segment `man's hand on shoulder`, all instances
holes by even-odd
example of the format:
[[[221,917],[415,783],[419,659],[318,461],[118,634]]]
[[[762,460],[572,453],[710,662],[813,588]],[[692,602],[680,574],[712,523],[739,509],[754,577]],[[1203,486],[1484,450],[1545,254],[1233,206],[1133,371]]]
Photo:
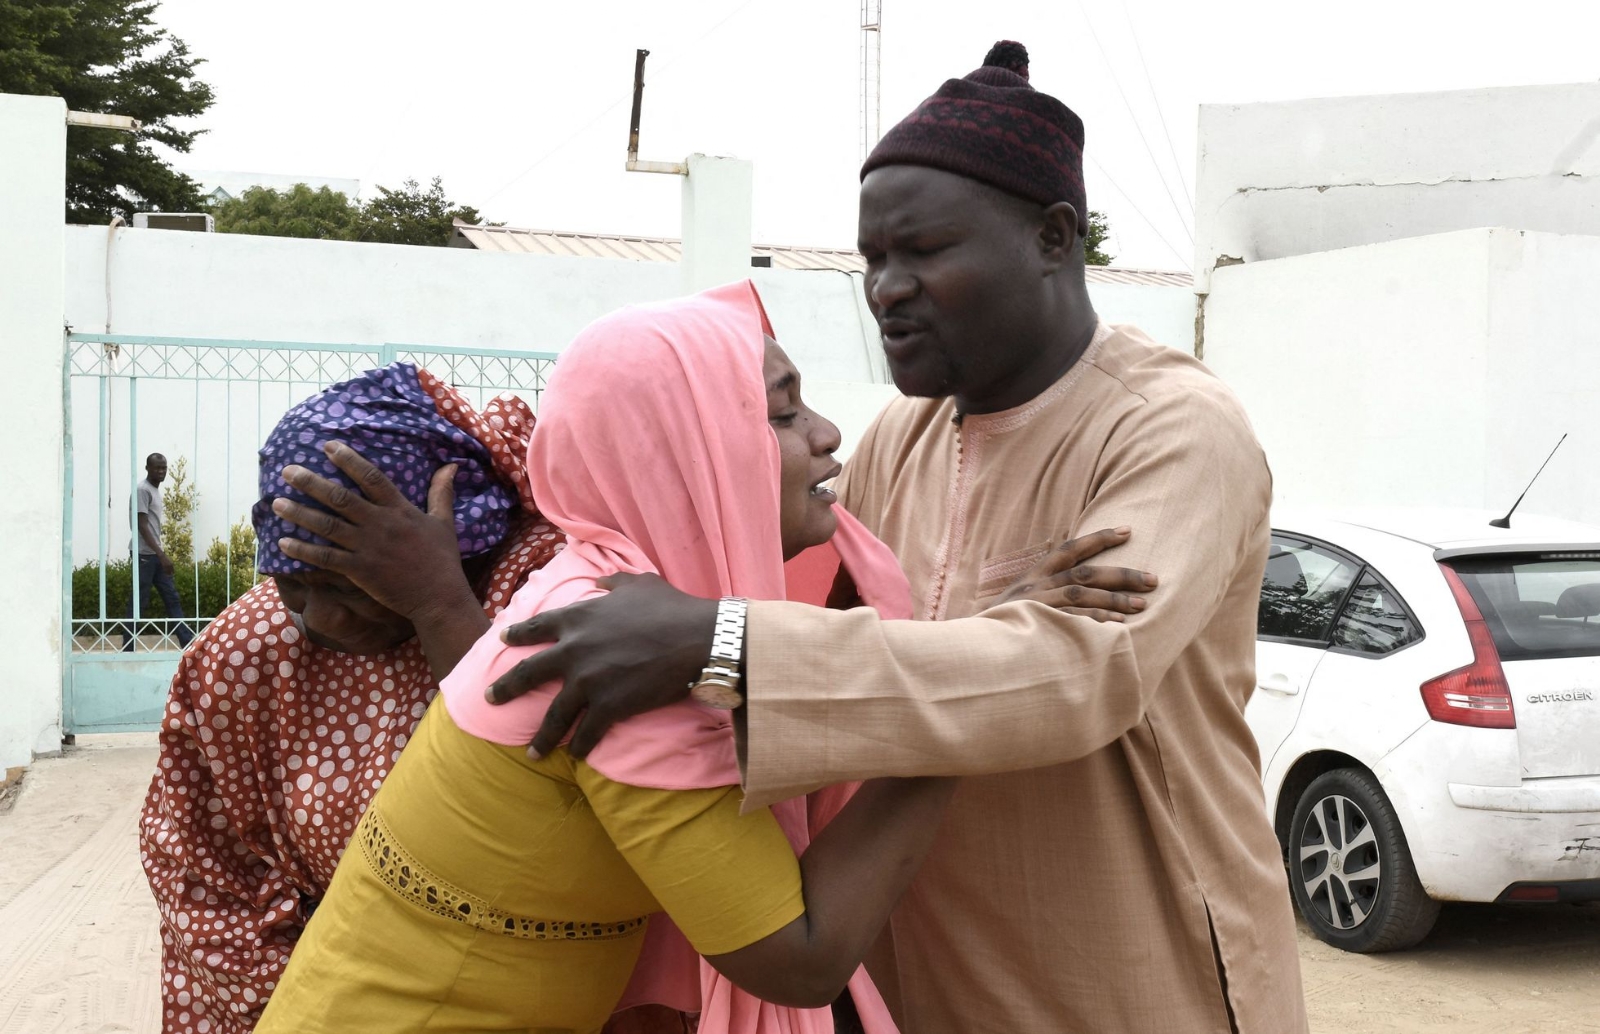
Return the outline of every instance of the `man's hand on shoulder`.
[[[1025,599],[1034,600],[1065,612],[1089,617],[1101,622],[1122,622],[1125,616],[1139,613],[1145,609],[1146,599],[1138,594],[1153,591],[1158,583],[1154,574],[1121,567],[1087,564],[1087,560],[1107,550],[1125,544],[1133,534],[1129,527],[1102,530],[1062,541],[1015,581],[990,606],[996,606]]]
[[[718,602],[682,593],[657,576],[616,574],[597,582],[607,595],[543,613],[505,628],[501,639],[511,646],[552,645],[520,661],[485,690],[490,703],[503,704],[552,681],[562,684],[529,748],[530,755],[542,756],[557,748],[571,731],[570,752],[576,757],[586,757],[610,726],[629,717],[681,701],[709,659]],[[1086,565],[1088,558],[1127,542],[1132,532],[1123,527],[1065,540],[1001,596],[997,602],[1031,599],[1102,621],[1119,621],[1144,609],[1145,599],[1135,594],[1155,589],[1155,575],[1118,567]]]
[[[511,646],[554,645],[519,662],[485,691],[490,703],[504,703],[550,681],[563,682],[528,750],[540,757],[557,748],[570,729],[574,732],[569,749],[575,757],[586,757],[609,727],[623,719],[683,700],[709,658],[718,602],[682,593],[657,576],[617,574],[598,580],[607,595],[540,614],[506,628],[501,638]]]

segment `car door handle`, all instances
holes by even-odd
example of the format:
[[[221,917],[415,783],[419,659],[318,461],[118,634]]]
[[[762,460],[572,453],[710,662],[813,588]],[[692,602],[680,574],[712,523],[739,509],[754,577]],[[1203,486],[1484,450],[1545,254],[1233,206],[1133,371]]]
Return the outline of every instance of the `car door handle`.
[[[1265,691],[1281,695],[1297,695],[1301,689],[1300,684],[1284,673],[1273,673],[1258,681],[1258,688]]]

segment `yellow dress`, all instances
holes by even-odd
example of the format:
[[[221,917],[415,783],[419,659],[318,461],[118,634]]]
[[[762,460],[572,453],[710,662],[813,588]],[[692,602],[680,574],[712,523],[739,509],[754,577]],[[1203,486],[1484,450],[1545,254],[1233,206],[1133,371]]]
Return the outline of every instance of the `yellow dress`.
[[[683,791],[650,790],[612,782],[561,749],[535,762],[520,748],[490,744],[458,729],[437,698],[362,819],[256,1030],[256,1034],[429,1031],[566,1033],[598,1031],[628,983],[650,914],[667,911],[699,953],[711,955],[737,950],[779,930],[805,912],[797,858],[774,818],[766,809],[741,817],[739,787]]]

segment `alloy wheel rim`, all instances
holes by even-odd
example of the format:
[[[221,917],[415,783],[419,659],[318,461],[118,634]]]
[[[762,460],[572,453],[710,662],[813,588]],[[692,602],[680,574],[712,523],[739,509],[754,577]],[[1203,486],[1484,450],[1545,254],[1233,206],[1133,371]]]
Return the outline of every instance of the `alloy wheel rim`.
[[[1312,807],[1302,828],[1298,850],[1298,877],[1312,909],[1327,926],[1340,931],[1354,930],[1366,922],[1374,910],[1383,880],[1382,860],[1370,819],[1358,804],[1347,797],[1335,794],[1322,798]]]

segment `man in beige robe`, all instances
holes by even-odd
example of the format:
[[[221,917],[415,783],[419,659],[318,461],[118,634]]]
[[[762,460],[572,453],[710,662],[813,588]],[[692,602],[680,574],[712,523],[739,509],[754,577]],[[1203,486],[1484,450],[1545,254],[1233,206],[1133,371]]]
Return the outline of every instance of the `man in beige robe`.
[[[907,1034],[989,1031],[1102,1034],[1292,1034],[1306,1029],[1292,914],[1279,847],[1265,813],[1256,746],[1242,714],[1252,688],[1256,607],[1269,538],[1270,472],[1234,395],[1193,358],[1094,316],[1083,280],[1082,124],[1064,105],[1029,88],[1021,46],[999,44],[979,71],[948,83],[886,136],[862,172],[861,248],[868,261],[867,290],[897,385],[910,397],[892,403],[862,440],[838,486],[842,502],[897,553],[912,583],[919,621],[883,621],[867,607],[840,612],[781,602],[750,602],[743,652],[746,786],[753,807],[832,783],[885,776],[965,775],[928,860],[899,906],[869,968]],[[716,605],[644,580],[508,635],[515,642],[563,640],[520,673],[524,685],[562,675],[568,680],[535,747],[552,748],[583,707],[572,749],[584,753],[610,720],[681,695],[702,663]],[[1161,577],[1146,609],[1122,622],[1098,622],[1033,602],[999,602],[1002,591],[1069,534],[1127,526],[1133,538],[1107,557]]]
[[[1267,469],[1236,400],[1201,364],[1125,326],[1098,325],[1087,353],[1045,393],[1013,409],[954,420],[953,399],[896,401],[868,432],[842,478],[841,500],[900,557],[916,593],[917,617],[944,623],[883,622],[868,608],[839,613],[779,602],[752,602],[747,636],[747,788],[751,805],[773,803],[824,784],[873,777],[935,773],[965,775],[937,842],[869,968],[906,1031],[1287,1032],[1305,1029],[1289,899],[1277,843],[1265,816],[1256,746],[1241,713],[1252,687],[1256,606],[1269,535]],[[1121,525],[1135,529],[1117,559],[1161,575],[1146,612],[1121,624],[1096,622],[1029,603],[984,609],[1008,583],[1052,548],[1053,536]]]

